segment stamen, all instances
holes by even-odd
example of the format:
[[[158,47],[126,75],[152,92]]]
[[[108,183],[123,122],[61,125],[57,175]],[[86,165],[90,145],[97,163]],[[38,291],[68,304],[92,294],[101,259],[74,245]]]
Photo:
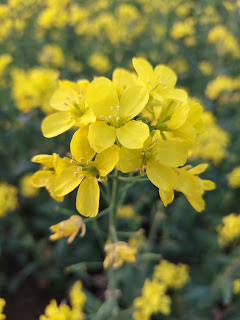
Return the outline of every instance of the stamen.
[[[78,175],[78,172],[74,172],[74,174],[77,178]]]
[[[116,118],[116,121],[120,121],[120,117],[118,115]]]
[[[111,116],[110,114],[109,119],[112,120],[112,115]]]
[[[80,175],[79,178],[81,181],[84,177],[84,175]]]
[[[113,111],[114,109],[113,105],[112,107],[111,105],[110,110]]]
[[[87,164],[89,165],[91,161],[92,160],[87,160]]]
[[[120,106],[119,105],[117,106],[116,107],[118,111],[120,110]]]
[[[84,157],[80,157],[79,160],[81,163],[84,159]]]

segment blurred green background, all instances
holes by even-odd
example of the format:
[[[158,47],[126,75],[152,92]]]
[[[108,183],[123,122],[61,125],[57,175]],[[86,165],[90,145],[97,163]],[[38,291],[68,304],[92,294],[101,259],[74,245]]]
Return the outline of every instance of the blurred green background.
[[[184,288],[171,294],[172,304],[170,316],[156,315],[152,319],[240,320],[240,296],[233,293],[233,281],[240,277],[240,242],[236,241],[224,247],[219,246],[216,226],[222,223],[222,218],[232,212],[239,213],[240,185],[240,173],[229,186],[229,173],[240,164],[240,44],[239,40],[240,18],[240,0],[224,1],[138,0],[134,1],[106,0],[95,1],[91,0],[0,0],[0,204],[2,208],[0,224],[0,296],[7,300],[6,312],[7,319],[15,319],[20,313],[22,319],[37,319],[51,298],[62,299],[73,282],[81,278],[88,300],[85,313],[96,311],[101,304],[106,286],[106,276],[100,263],[85,266],[84,262],[100,262],[104,260],[103,244],[106,240],[107,218],[103,217],[88,224],[86,236],[68,245],[65,238],[53,243],[48,240],[50,226],[70,216],[66,208],[75,212],[75,192],[60,203],[50,198],[46,190],[36,190],[31,187],[29,176],[40,167],[30,162],[32,155],[44,153],[49,154],[55,152],[62,154],[68,150],[72,131],[52,139],[43,138],[40,127],[42,119],[51,111],[48,103],[59,79],[79,80],[84,79],[92,80],[94,76],[104,75],[110,78],[115,67],[123,67],[132,69],[131,60],[134,56],[143,56],[154,65],[162,63],[170,66],[178,74],[178,86],[185,88],[191,97],[198,99],[206,110],[204,117],[207,132],[198,142],[191,156],[192,163],[209,162],[209,168],[203,176],[216,182],[218,189],[205,195],[206,209],[203,213],[196,213],[182,195],[177,195],[175,201],[166,209],[160,202],[157,189],[149,183],[137,184],[129,190],[125,203],[132,205],[140,219],[119,219],[118,230],[136,231],[143,228],[147,239],[154,219],[154,236],[148,243],[152,251],[175,263],[182,262],[189,265],[191,279]],[[126,265],[118,271],[123,294],[120,300],[123,308],[130,308],[134,298],[140,295],[144,279],[151,276],[156,261],[137,265]],[[105,203],[102,199],[100,207],[104,208]],[[83,264],[66,268],[77,263]]]

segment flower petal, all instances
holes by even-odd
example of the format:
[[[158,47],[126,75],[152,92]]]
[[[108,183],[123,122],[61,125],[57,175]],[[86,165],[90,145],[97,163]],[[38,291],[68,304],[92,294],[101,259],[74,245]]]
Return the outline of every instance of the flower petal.
[[[169,204],[174,200],[174,193],[173,189],[168,190],[168,191],[160,189],[159,190],[159,194],[162,201],[165,207]]]
[[[116,129],[116,131],[117,137],[120,143],[125,147],[129,149],[138,149],[142,148],[145,141],[148,138],[149,134],[149,127],[145,123],[138,121],[133,121],[130,121],[121,127]]]
[[[53,171],[50,171],[40,170],[36,172],[32,175],[31,181],[34,187],[40,188],[41,187],[45,187],[47,185],[48,181],[49,178],[54,174]]]
[[[96,122],[91,124],[89,128],[88,139],[91,147],[98,153],[112,146],[114,143],[116,139],[116,129],[107,124],[106,122],[102,121],[98,121]]]
[[[203,110],[202,106],[198,103],[193,103],[195,104],[190,105],[190,110],[188,115],[188,119],[192,125],[194,125],[198,123],[201,119],[203,111]]]
[[[188,104],[184,103],[183,103],[174,111],[172,116],[168,124],[168,129],[174,130],[178,128],[183,125],[186,120],[187,119],[190,108]]]
[[[174,188],[174,186],[176,182],[176,175],[172,168],[157,162],[153,159],[151,159],[147,161],[146,166],[146,172],[149,179],[152,183],[160,189],[163,190],[168,191]]]
[[[43,120],[41,128],[44,136],[48,138],[55,137],[71,128],[74,124],[75,121],[72,116],[70,112],[66,111],[64,112],[57,112],[52,114],[48,116]]]
[[[99,203],[100,191],[97,179],[96,177],[88,177],[83,180],[79,187],[76,200],[76,207],[79,213],[85,216],[93,217],[97,215],[99,208]]]
[[[205,202],[201,195],[197,194],[195,194],[191,196],[187,195],[185,195],[187,199],[193,208],[198,212],[202,212],[205,208]]]
[[[124,147],[123,146],[120,150],[119,155],[119,161],[117,165],[117,169],[124,173],[127,173],[132,171],[141,166],[142,156],[141,158],[141,153],[142,149],[128,149]]]
[[[78,129],[73,136],[70,145],[70,150],[72,155],[74,159],[82,164],[86,165],[88,161],[88,160],[92,160],[96,152],[91,148],[88,140],[89,126],[85,126]]]
[[[174,88],[175,85],[177,81],[177,77],[174,71],[170,68],[164,65],[159,65],[155,67],[154,72],[154,73],[158,79],[158,82],[159,80],[160,84],[164,84],[169,88]]]
[[[203,184],[204,191],[205,190],[210,191],[215,189],[216,187],[216,185],[213,181],[209,180],[202,180]]]
[[[63,170],[61,174],[55,176],[54,187],[55,193],[59,196],[63,196],[71,192],[81,183],[82,179],[79,178],[79,175],[74,174],[77,173],[75,172],[79,173],[79,166],[72,166]]]
[[[178,141],[170,140],[166,141],[160,141],[155,144],[152,149],[153,155],[154,153],[154,158],[164,165],[171,167],[176,167],[183,166],[185,163],[187,159],[188,155],[189,145],[186,143]]]
[[[42,154],[38,154],[40,155],[36,155],[30,160],[33,162],[43,164],[45,166],[50,167],[48,168],[53,168],[54,166],[54,155]]]
[[[88,106],[92,109],[96,117],[98,117],[98,118],[102,115],[106,117],[108,117],[111,113],[111,106],[115,106],[119,105],[119,101],[118,96],[114,87],[112,83],[109,79],[102,77],[98,77],[100,78],[95,79],[89,86],[86,93],[86,98],[85,98]]]
[[[139,85],[135,85],[135,86],[128,87],[128,88],[124,90],[120,99],[120,103],[119,116],[122,117],[129,117],[129,119],[133,118],[139,114],[143,109],[147,103],[149,99],[149,95],[147,89],[144,87]]]
[[[61,111],[65,111],[69,110],[69,106],[66,104],[69,100],[71,101],[75,101],[77,102],[79,100],[77,92],[73,90],[70,86],[63,86],[55,91],[50,101],[50,106],[57,110]]]
[[[152,94],[152,95],[154,98],[154,99],[162,101],[164,99],[168,99],[180,101],[185,101],[187,98],[187,94],[185,90],[181,89],[169,89],[157,88]]]
[[[153,77],[153,69],[151,65],[148,61],[143,58],[133,58],[132,62],[135,70],[141,80],[145,82]]]
[[[117,145],[113,145],[113,146],[97,154],[96,158],[94,161],[94,165],[99,172],[100,174],[100,176],[105,176],[111,172],[114,168],[118,162],[119,158],[119,148]]]

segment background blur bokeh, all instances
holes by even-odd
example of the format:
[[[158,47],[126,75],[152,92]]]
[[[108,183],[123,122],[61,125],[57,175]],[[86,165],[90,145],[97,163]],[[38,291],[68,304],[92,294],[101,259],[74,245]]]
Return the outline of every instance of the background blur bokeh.
[[[75,191],[60,204],[51,198],[46,190],[32,188],[30,175],[40,168],[30,160],[36,154],[56,152],[60,154],[69,149],[69,141],[73,131],[51,139],[43,138],[41,131],[41,122],[45,115],[52,112],[49,101],[58,84],[58,79],[68,79],[74,81],[80,79],[92,80],[94,76],[104,75],[111,79],[113,68],[120,67],[133,69],[131,61],[133,57],[144,57],[154,65],[167,64],[178,74],[178,85],[187,90],[190,96],[200,101],[205,109],[203,117],[207,132],[200,135],[191,155],[192,163],[209,162],[209,168],[202,176],[216,182],[217,188],[205,196],[207,210],[198,214],[181,194],[165,209],[159,199],[158,190],[148,182],[134,185],[128,192],[125,204],[131,205],[134,214],[127,210],[119,220],[118,230],[136,231],[142,228],[141,238],[148,237],[147,244],[152,252],[159,253],[170,262],[188,264],[190,279],[182,289],[170,292],[172,303],[170,315],[157,314],[152,319],[240,320],[240,289],[234,281],[240,277],[240,224],[238,220],[240,192],[240,130],[240,0],[193,1],[189,0],[131,0],[127,1],[113,0],[0,0],[0,217],[0,296],[6,299],[5,313],[9,319],[37,319],[52,297],[59,302],[66,296],[71,285],[78,279],[82,281],[87,300],[84,310],[90,320],[102,302],[106,285],[106,277],[101,263],[104,259],[103,244],[106,240],[107,220],[106,216],[88,224],[85,237],[76,239],[72,244],[68,245],[65,238],[53,243],[48,240],[50,226],[69,217],[69,210],[75,211]],[[139,296],[145,279],[152,276],[153,268],[159,261],[152,261],[126,265],[118,271],[122,293],[120,304],[123,309],[131,308],[134,299]],[[115,319],[131,319],[131,315],[124,314]],[[235,212],[227,220],[222,218]],[[225,222],[226,228],[217,227]],[[154,220],[154,231],[151,227]],[[104,208],[104,199],[101,204]]]

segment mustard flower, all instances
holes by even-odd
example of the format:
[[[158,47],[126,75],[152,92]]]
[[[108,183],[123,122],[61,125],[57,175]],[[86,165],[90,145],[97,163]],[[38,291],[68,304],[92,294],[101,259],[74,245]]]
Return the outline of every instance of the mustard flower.
[[[2,217],[6,215],[9,211],[12,211],[16,209],[18,205],[18,201],[17,196],[18,191],[16,187],[8,184],[5,182],[1,182],[0,185],[0,217]]]
[[[50,240],[55,241],[63,237],[69,237],[68,239],[68,243],[71,243],[75,238],[81,228],[81,232],[80,236],[82,237],[85,235],[86,231],[86,227],[84,223],[83,222],[81,217],[76,215],[74,215],[70,217],[70,218],[50,227],[50,229],[53,233],[49,238]]]
[[[227,177],[228,179],[228,183],[231,188],[239,188],[240,186],[240,166],[235,167],[230,173],[229,173]]]
[[[6,319],[6,316],[2,313],[3,311],[4,306],[6,305],[6,301],[2,298],[0,298],[0,320],[2,320]]]
[[[106,269],[111,265],[116,269],[122,266],[124,262],[124,261],[129,262],[135,262],[136,258],[135,259],[136,252],[136,248],[130,247],[127,242],[120,241],[119,242],[113,243],[107,243],[105,246],[106,256],[104,262],[104,268]]]
[[[232,243],[240,238],[240,215],[239,215],[235,213],[231,213],[223,218],[223,225],[219,225],[217,226],[218,238],[218,242],[220,246],[226,246]]]
[[[140,113],[147,103],[149,98],[147,91],[143,86],[137,85],[127,87],[122,93],[120,99],[111,81],[103,77],[101,77],[94,80],[89,87],[86,96],[86,101],[93,111],[97,119],[95,123],[90,124],[89,133],[88,138],[91,146],[96,152],[100,152],[112,146],[116,140],[122,145],[131,149],[137,149],[142,147],[149,134],[149,129],[147,125],[141,121],[131,120]]]
[[[240,292],[240,279],[236,279],[235,281],[234,279],[233,286],[233,293],[235,294],[239,294]]]
[[[197,176],[206,170],[208,166],[207,164],[200,164],[193,168],[189,165],[185,167],[179,168],[174,169],[177,177],[175,186],[173,188],[166,191],[161,186],[159,189],[159,195],[163,202],[164,206],[166,206],[173,201],[174,197],[174,190],[178,191],[183,193],[191,205],[196,211],[200,212],[205,209],[205,202],[203,196],[205,190],[211,190],[215,189],[215,183],[209,180],[203,180]]]
[[[71,162],[71,166],[64,169],[60,174],[56,176],[55,183],[55,191],[58,196],[63,196],[69,193],[79,186],[76,201],[76,206],[79,213],[85,216],[96,216],[98,212],[100,192],[97,175],[99,178],[105,177],[113,170],[117,163],[119,158],[118,154],[120,149],[117,145],[113,145],[107,149],[99,153],[95,156],[95,151],[90,146],[87,138],[89,127],[85,126],[78,129],[73,136],[70,147],[73,158]]]
[[[42,154],[34,156],[31,161],[37,163],[39,163],[43,165],[42,169],[34,173],[31,180],[34,187],[38,188],[45,187],[48,191],[51,197],[57,201],[63,201],[64,196],[58,196],[55,191],[55,180],[56,176],[62,172],[66,167],[71,166],[71,164],[70,159],[66,158],[61,158],[55,153],[52,155]]]
[[[54,137],[66,131],[74,126],[84,126],[90,123],[95,121],[95,117],[91,109],[86,106],[85,100],[85,96],[89,83],[87,80],[81,80],[76,83],[71,82],[67,81],[60,82],[60,87],[56,90],[51,99],[49,104],[55,109],[59,111],[48,116],[43,120],[42,125],[42,131],[44,136],[48,138]]]
[[[153,139],[150,135],[145,143],[143,148],[135,150],[128,149],[124,147],[121,148],[119,154],[119,160],[117,167],[121,172],[126,173],[130,172],[138,168],[140,169],[140,173],[143,174],[146,168],[146,173],[150,181],[157,187],[167,191],[174,187],[177,180],[177,176],[173,168],[184,165],[187,159],[189,146],[185,143],[180,141],[169,140],[165,141],[163,140],[155,134]]]
[[[144,84],[148,90],[149,94],[156,100],[160,102],[164,101],[164,99],[168,99],[182,101],[186,100],[187,96],[186,92],[183,90],[174,88],[177,80],[177,76],[172,69],[164,65],[158,65],[153,69],[150,63],[146,60],[142,58],[133,58],[133,65],[136,72],[137,72],[140,83]]]
[[[39,189],[35,187],[32,184],[32,178],[33,174],[31,173],[30,173],[23,176],[20,181],[20,192],[23,196],[24,197],[28,198],[32,198],[38,195]]]

